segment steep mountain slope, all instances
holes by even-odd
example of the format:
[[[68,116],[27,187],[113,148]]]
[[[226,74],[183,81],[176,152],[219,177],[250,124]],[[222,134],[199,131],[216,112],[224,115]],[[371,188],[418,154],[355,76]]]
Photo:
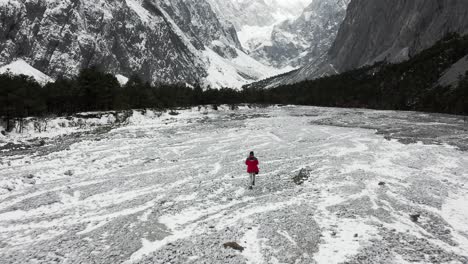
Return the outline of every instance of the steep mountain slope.
[[[239,39],[243,47],[249,55],[265,64],[287,71],[304,65],[319,58],[324,52],[328,51],[336,36],[339,27],[345,16],[347,6],[350,0],[297,0],[291,1],[277,0],[269,1],[259,0],[253,1],[237,0],[233,1],[215,0],[208,0],[215,11],[225,20],[233,23],[238,31]]]
[[[344,20],[347,6],[351,0],[315,0],[308,6],[304,10],[298,18],[291,20],[287,20],[275,26],[272,31],[271,36],[271,41],[257,47],[252,52],[252,56],[266,63],[269,63],[279,68],[289,66],[296,67],[305,65],[314,61],[324,55],[330,48],[337,34],[340,25]]]
[[[404,60],[429,47],[449,32],[468,33],[468,3],[463,0],[450,0],[446,1],[430,0],[417,0],[413,1],[397,0],[393,1],[377,0],[373,1],[359,0],[352,0],[348,8],[345,20],[340,28],[335,41],[326,57],[309,64],[297,71],[269,82],[267,86],[274,86],[279,84],[292,83],[307,79],[312,79],[323,75],[340,72],[381,61],[397,62]]]
[[[345,21],[330,52],[331,61],[339,71],[347,70],[383,60],[398,62],[407,59],[411,56],[431,46],[449,32],[468,33],[468,2],[463,0],[449,0],[445,1],[431,0],[419,0],[411,1],[399,0],[390,2],[382,0],[374,1],[354,0],[348,11],[349,15]]]
[[[393,64],[383,62],[338,74],[312,80],[308,80],[288,85],[284,85],[271,89],[257,91],[257,98],[263,102],[273,104],[300,104],[333,107],[354,107],[378,109],[421,111],[468,115],[468,34],[462,37],[456,34],[450,34],[431,47],[413,56],[408,60]],[[259,88],[252,83],[251,88]],[[254,92],[249,98],[255,98]]]
[[[231,76],[237,83],[226,83],[233,86],[238,86],[266,76],[272,69],[259,64],[256,68],[242,64],[246,60],[234,60],[243,56],[234,26],[220,21],[207,2],[203,0],[191,1],[176,0],[172,1],[154,0],[101,0],[97,1],[83,0],[48,1],[42,0],[9,0],[0,2],[0,65],[8,63],[18,58],[22,58],[34,67],[48,75],[55,77],[61,75],[70,76],[76,74],[80,68],[96,65],[114,73],[128,76],[134,73],[140,74],[145,80],[153,82],[185,82],[190,83],[203,82],[207,85],[219,86],[218,80],[214,78],[212,61],[217,61],[215,72],[222,76],[226,70],[222,66],[229,65],[228,71],[235,72],[236,76]]]
[[[237,31],[241,31],[248,27],[269,27],[285,20],[294,18],[300,15],[302,11],[312,0],[208,0],[214,11],[223,19],[233,24]]]

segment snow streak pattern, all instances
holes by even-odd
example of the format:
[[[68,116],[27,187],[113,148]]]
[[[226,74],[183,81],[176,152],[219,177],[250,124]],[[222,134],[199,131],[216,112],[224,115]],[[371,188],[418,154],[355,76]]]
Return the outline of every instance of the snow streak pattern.
[[[362,263],[363,258],[370,263],[468,263],[468,213],[465,202],[468,197],[468,153],[452,146],[467,147],[466,124],[458,117],[399,112],[301,107],[278,107],[266,109],[242,109],[231,111],[224,107],[219,112],[201,108],[181,111],[177,116],[149,111],[133,113],[125,124],[96,134],[81,133],[46,139],[45,145],[27,150],[9,150],[6,146],[0,166],[0,259],[5,263],[332,263]],[[255,150],[260,162],[261,169],[256,188],[251,191],[246,189],[248,180],[243,161],[250,150]],[[245,248],[241,253],[222,246],[227,242],[235,242]],[[297,186],[292,179],[300,170],[305,183]],[[411,221],[410,214],[420,214],[418,221]],[[0,135],[3,143],[11,141]],[[389,123],[393,129],[385,131]]]

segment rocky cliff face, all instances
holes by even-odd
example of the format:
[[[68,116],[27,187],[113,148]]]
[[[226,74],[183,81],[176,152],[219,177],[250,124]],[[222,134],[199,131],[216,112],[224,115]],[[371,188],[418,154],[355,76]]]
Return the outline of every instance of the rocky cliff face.
[[[75,75],[81,68],[97,65],[108,71],[128,76],[134,73],[141,75],[145,80],[153,82],[185,82],[189,83],[204,82],[215,86],[219,85],[213,76],[213,71],[217,71],[222,78],[225,64],[231,70],[239,74],[233,78],[238,83],[225,85],[234,86],[263,77],[266,74],[241,65],[246,59],[235,61],[239,56],[243,57],[240,44],[234,27],[230,24],[220,21],[209,5],[205,0],[188,1],[180,0],[164,1],[160,0],[7,0],[0,2],[0,66],[19,58],[23,59],[39,70],[53,77]],[[213,70],[213,61],[217,66]]]
[[[208,0],[214,10],[218,15],[218,16],[234,25],[237,31],[242,31],[244,27],[269,27],[274,25],[287,19],[294,18],[300,15],[302,11],[312,0]]]
[[[234,24],[238,32],[240,40],[245,51],[254,58],[263,63],[279,69],[290,69],[302,66],[316,59],[329,49],[335,38],[339,27],[345,16],[347,6],[350,0],[272,0],[268,1],[262,0],[208,0],[217,14],[225,20]]]
[[[286,83],[292,83],[321,76],[340,72],[385,60],[391,62],[396,62],[404,60],[430,46],[440,39],[449,32],[468,33],[468,2],[464,0],[415,0],[411,1],[401,0],[388,1],[384,0],[352,0],[348,7],[346,18],[340,28],[337,36],[328,54],[319,60],[309,64],[295,72],[268,82],[268,87]]]
[[[263,45],[252,51],[252,56],[266,63],[270,63],[276,67],[280,68],[288,66],[297,67],[303,66],[316,60],[329,50],[337,34],[340,25],[345,18],[347,6],[350,0],[316,0],[306,7],[302,13],[298,18],[291,20],[287,20],[275,26],[272,32],[270,43]]]
[[[391,62],[399,62],[429,47],[449,33],[456,32],[463,34],[468,33],[468,2],[464,0],[415,0],[411,1],[401,0],[386,1],[382,0],[374,1],[354,0],[349,7],[348,15],[329,53],[331,61],[339,72],[384,60]]]

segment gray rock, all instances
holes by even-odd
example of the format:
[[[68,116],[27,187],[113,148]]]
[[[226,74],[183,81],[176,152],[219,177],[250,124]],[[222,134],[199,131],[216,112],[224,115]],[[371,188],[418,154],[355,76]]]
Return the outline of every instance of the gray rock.
[[[235,250],[240,251],[242,252],[244,249],[245,248],[241,246],[236,242],[228,242],[223,244],[224,248],[231,248]]]
[[[418,221],[421,216],[420,214],[411,214],[410,217],[411,221],[415,222],[419,222]]]
[[[294,183],[298,185],[302,185],[303,183],[309,179],[310,175],[310,171],[309,171],[305,169],[301,169],[297,175],[293,177],[293,179]]]

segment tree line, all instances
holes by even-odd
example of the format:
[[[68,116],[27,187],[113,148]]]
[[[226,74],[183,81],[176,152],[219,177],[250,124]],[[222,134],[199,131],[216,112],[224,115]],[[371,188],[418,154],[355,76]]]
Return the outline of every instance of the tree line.
[[[450,34],[430,48],[425,50],[406,61],[395,64],[379,63],[340,74],[283,86],[268,90],[264,90],[250,86],[252,90],[257,90],[255,101],[282,104],[291,104],[336,107],[351,107],[390,110],[408,110],[468,115],[468,72],[460,76],[453,86],[443,87],[437,82],[448,68],[468,54],[468,36],[462,37],[456,34]]]
[[[84,69],[73,79],[61,78],[42,87],[32,78],[23,75],[17,76],[7,73],[0,75],[0,117],[7,121],[7,131],[11,120],[31,116],[69,115],[80,112],[151,108],[164,109],[212,104],[238,104],[242,103],[261,104],[289,104],[337,107],[353,107],[394,110],[411,110],[468,115],[468,75],[461,77],[457,85],[450,87],[442,87],[436,84],[443,72],[461,58],[468,54],[468,36],[463,37],[452,34],[440,41],[432,47],[401,63],[395,64],[381,63],[336,75],[270,89],[257,88],[250,86],[239,90],[227,88],[217,89],[203,89],[198,85],[191,87],[184,84],[152,84],[143,81],[136,75],[132,76],[126,84],[121,86],[114,75],[101,71],[95,67]]]
[[[243,102],[243,94],[236,90],[227,88],[219,89],[203,89],[198,85],[194,87],[190,87],[184,84],[158,84],[154,85],[143,81],[136,75],[132,76],[125,85],[121,86],[114,75],[100,71],[97,67],[82,69],[76,78],[69,79],[61,78],[42,87],[31,77],[6,73],[0,75],[0,116],[7,122],[7,130],[11,130],[10,123],[13,119],[20,119],[31,116],[65,116],[80,112],[139,109],[147,108],[164,109],[210,104],[238,104]]]

